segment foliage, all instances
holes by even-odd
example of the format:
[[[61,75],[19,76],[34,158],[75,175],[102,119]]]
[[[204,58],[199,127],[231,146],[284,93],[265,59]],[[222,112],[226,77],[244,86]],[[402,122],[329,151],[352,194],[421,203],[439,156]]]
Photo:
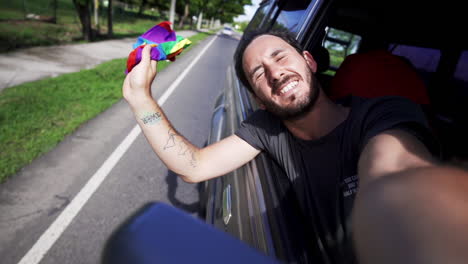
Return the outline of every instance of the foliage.
[[[92,11],[94,0],[1,0],[0,14],[0,52],[10,51],[19,48],[42,45],[48,45],[80,41],[83,37],[82,31],[83,27],[80,21],[80,14],[74,6],[74,2],[87,5],[85,10]],[[145,31],[140,28],[148,29],[148,25],[152,25],[164,20],[168,20],[170,0],[121,0],[113,2],[113,28],[114,36],[120,37],[127,36],[134,36]],[[176,0],[176,25],[183,29],[187,29],[187,25],[193,26],[193,17],[198,17],[200,11],[204,13],[203,17],[208,20],[212,19],[218,19],[223,23],[231,23],[234,17],[244,13],[243,6],[251,4],[251,0]],[[108,26],[107,20],[108,10],[104,0],[100,0],[99,17],[100,24],[97,28],[91,20],[91,30],[85,31],[90,33],[89,38],[99,39],[106,38]],[[56,14],[56,24],[46,23],[36,20],[24,20],[28,13],[48,17]],[[188,7],[188,15],[181,21],[184,16],[186,4]],[[57,7],[54,12],[53,3],[57,1]],[[143,4],[143,12],[138,14]]]
[[[193,16],[197,17],[201,11],[203,13],[205,18],[209,19],[213,18],[218,19],[223,23],[228,23],[232,22],[234,17],[244,13],[243,5],[250,5],[252,0],[177,0],[176,9],[177,14],[181,17],[184,15],[184,9],[186,4],[189,4],[189,11],[190,17]]]
[[[237,25],[239,26],[239,31],[244,32],[249,23],[249,21],[244,21],[242,22],[238,22],[234,24]]]
[[[206,6],[206,14],[210,17],[214,17],[215,19],[219,19],[224,23],[229,23],[233,21],[234,17],[244,13],[244,5],[251,5],[251,0],[210,0]]]
[[[20,48],[78,42],[82,41],[80,22],[73,4],[71,0],[58,0],[57,19],[57,24],[47,23],[36,20],[25,20],[21,0],[14,0],[0,9],[0,17],[8,19],[0,20],[0,52],[11,51]],[[145,14],[138,16],[136,8],[134,11],[124,9],[122,5],[114,4],[118,1],[114,1],[113,24],[114,37],[132,37],[141,34],[162,20],[158,17],[149,14]],[[49,14],[47,9],[41,9],[43,13],[39,13],[41,7],[36,2],[43,3],[46,7],[51,0],[31,0],[27,1],[28,10],[37,14]],[[107,8],[101,5],[100,20],[103,22],[100,27],[101,34],[107,34]],[[97,39],[105,38],[108,36],[102,35],[97,35]]]

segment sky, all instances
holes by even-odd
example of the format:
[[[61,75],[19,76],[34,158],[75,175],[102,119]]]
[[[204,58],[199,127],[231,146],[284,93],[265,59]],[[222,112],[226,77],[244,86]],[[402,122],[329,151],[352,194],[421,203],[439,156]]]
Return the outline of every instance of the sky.
[[[248,5],[244,6],[245,15],[242,15],[235,18],[234,21],[238,22],[245,21],[250,21],[258,7],[261,1],[262,0],[252,0],[252,5]]]

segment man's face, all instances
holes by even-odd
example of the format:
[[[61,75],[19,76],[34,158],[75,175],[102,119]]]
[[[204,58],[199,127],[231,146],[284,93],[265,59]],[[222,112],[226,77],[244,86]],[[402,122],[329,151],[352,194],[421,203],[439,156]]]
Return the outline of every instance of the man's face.
[[[307,51],[303,54],[299,54],[296,49],[280,38],[270,35],[263,35],[253,40],[245,50],[243,58],[243,67],[246,75],[262,107],[284,120],[289,120],[297,118],[301,116],[312,108],[318,96],[319,90],[312,73],[316,71],[316,64],[311,55]]]

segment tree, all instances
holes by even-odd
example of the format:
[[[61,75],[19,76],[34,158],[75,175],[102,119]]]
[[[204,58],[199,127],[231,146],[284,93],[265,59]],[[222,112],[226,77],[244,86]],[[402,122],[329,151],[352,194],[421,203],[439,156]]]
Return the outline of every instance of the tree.
[[[179,15],[180,18],[179,21],[178,27],[181,28],[183,27],[185,21],[189,15],[190,13],[190,1],[188,0],[178,0],[177,3],[176,7],[176,11]]]
[[[176,13],[180,16],[179,24],[179,28],[183,27],[183,25],[187,18],[189,18],[192,26],[192,17],[198,17],[197,25],[201,25],[203,17],[212,21],[219,19],[223,22],[232,22],[234,17],[244,13],[243,5],[247,5],[251,4],[251,0],[177,0],[176,9]]]
[[[138,14],[138,15],[142,15],[146,5],[148,4],[148,1],[146,0],[141,0],[139,9]]]
[[[53,14],[52,23],[57,24],[57,9],[58,5],[57,4],[57,0],[53,0],[52,4],[53,6]]]
[[[138,15],[142,15],[144,11],[147,7],[156,7],[157,9],[164,10],[168,10],[170,6],[170,1],[164,0],[127,0],[124,2],[128,2],[130,3],[139,5],[139,8]]]
[[[177,0],[171,0],[169,20],[171,24],[174,24],[175,11],[176,1]]]
[[[73,0],[73,3],[78,14],[82,28],[82,32],[84,40],[89,41],[93,39],[92,27],[91,26],[90,5],[90,0]]]
[[[95,26],[99,31],[99,0],[94,0],[93,4],[95,25]]]
[[[113,35],[113,11],[112,0],[108,0],[108,33],[108,37],[112,37]]]
[[[218,6],[217,14],[219,14],[219,19],[224,23],[231,23],[235,17],[239,15],[244,14],[244,6],[246,5],[250,5],[252,4],[250,0],[220,0],[220,2]]]
[[[205,3],[201,7],[202,11],[206,17],[210,19],[212,18],[221,20],[221,22],[226,23],[231,23],[235,17],[239,15],[244,13],[244,5],[251,5],[251,0],[211,0],[209,1],[202,1]]]

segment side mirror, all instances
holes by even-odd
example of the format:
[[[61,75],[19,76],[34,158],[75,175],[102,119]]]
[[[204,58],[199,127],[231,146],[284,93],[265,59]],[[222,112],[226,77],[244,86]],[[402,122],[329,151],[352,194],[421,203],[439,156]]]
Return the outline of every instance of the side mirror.
[[[102,259],[102,263],[122,264],[133,263],[137,264],[162,263],[277,263],[279,262],[259,252],[240,241],[178,209],[163,203],[157,202],[145,205],[120,226],[111,236],[106,243]]]

